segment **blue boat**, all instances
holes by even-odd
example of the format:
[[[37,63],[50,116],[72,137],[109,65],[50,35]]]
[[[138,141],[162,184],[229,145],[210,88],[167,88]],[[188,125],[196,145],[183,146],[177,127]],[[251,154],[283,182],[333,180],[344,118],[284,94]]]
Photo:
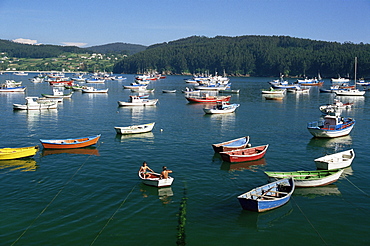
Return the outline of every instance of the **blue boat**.
[[[249,210],[258,212],[262,212],[274,209],[284,205],[289,201],[291,196],[294,192],[295,186],[293,178],[286,178],[288,179],[283,179],[258,187],[238,196],[238,199],[241,205],[244,210]]]
[[[325,115],[324,120],[312,122],[308,123],[307,128],[311,134],[315,137],[327,138],[331,138],[344,136],[350,134],[350,133],[353,128],[355,124],[355,120],[351,118],[344,118],[338,115]]]

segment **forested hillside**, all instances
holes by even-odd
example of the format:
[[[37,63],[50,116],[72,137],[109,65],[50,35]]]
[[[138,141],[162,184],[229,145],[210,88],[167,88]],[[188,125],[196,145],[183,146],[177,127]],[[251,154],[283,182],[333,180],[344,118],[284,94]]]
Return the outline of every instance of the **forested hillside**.
[[[8,57],[25,58],[45,58],[58,57],[60,54],[68,52],[69,53],[84,53],[88,52],[84,49],[73,46],[68,46],[46,45],[35,45],[23,44],[10,41],[6,40],[0,40],[0,52],[6,53]]]
[[[163,73],[176,74],[208,72],[212,73],[216,72],[221,73],[225,72],[230,75],[271,76],[278,76],[282,74],[289,76],[315,76],[319,73],[324,77],[338,76],[338,74],[345,76],[354,76],[354,57],[358,57],[358,64],[357,73],[358,77],[370,76],[370,44],[363,44],[343,43],[319,41],[281,36],[249,36],[231,37],[219,36],[212,38],[196,36],[186,38],[166,43],[149,46],[146,50],[126,58],[114,65],[113,72],[118,73],[140,73],[153,69]]]
[[[103,54],[112,53],[118,53],[127,55],[131,55],[145,50],[147,47],[142,45],[130,44],[118,42],[114,43],[96,46],[87,47],[86,49],[97,53],[105,53]]]

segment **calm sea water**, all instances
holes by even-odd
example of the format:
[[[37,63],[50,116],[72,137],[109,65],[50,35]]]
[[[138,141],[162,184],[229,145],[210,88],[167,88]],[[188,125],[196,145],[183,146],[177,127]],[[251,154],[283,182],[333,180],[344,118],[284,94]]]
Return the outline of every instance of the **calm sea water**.
[[[307,123],[320,118],[319,106],[333,101],[334,95],[319,93],[318,88],[312,88],[309,95],[287,94],[283,101],[270,101],[263,98],[260,91],[269,87],[267,83],[272,78],[231,78],[232,89],[240,89],[240,95],[232,95],[231,102],[241,105],[233,115],[204,115],[202,104],[188,104],[181,90],[190,85],[184,83],[185,76],[171,76],[151,84],[156,90],[150,97],[160,99],[156,107],[117,108],[117,100],[127,100],[131,92],[121,87],[132,82],[135,75],[126,75],[126,82],[108,81],[103,85],[95,85],[100,88],[109,87],[109,94],[83,94],[76,92],[56,110],[31,112],[13,111],[12,103],[23,103],[25,96],[38,96],[42,93],[52,93],[52,88],[46,83],[33,84],[27,80],[35,74],[24,77],[5,74],[0,77],[1,82],[7,79],[22,80],[27,87],[26,93],[0,93],[0,147],[19,147],[39,144],[39,138],[67,138],[103,134],[96,148],[88,148],[81,151],[45,151],[41,149],[35,157],[27,160],[0,161],[1,188],[0,232],[0,245],[176,245],[179,233],[179,225],[185,225],[184,237],[186,245],[283,245],[363,245],[370,242],[369,229],[369,178],[370,173],[368,149],[369,127],[369,108],[368,95],[360,98],[342,98],[344,102],[351,101],[356,104],[353,109],[343,111],[342,115],[355,118],[357,122],[350,136],[334,139],[313,139],[306,128]],[[351,148],[355,150],[356,158],[339,181],[331,185],[318,188],[297,189],[289,203],[282,207],[265,213],[256,213],[242,210],[236,197],[242,193],[268,182],[262,171],[312,170],[316,168],[313,160],[318,157]],[[234,164],[225,163],[213,152],[211,144],[249,135],[252,145],[271,144],[264,159],[253,162]],[[151,168],[159,172],[164,164],[173,171],[174,183],[171,188],[158,189],[143,185],[136,175],[142,161],[147,161]],[[152,133],[130,136],[117,136],[113,127],[153,122],[157,123]],[[162,93],[162,89],[178,89],[176,94]]]

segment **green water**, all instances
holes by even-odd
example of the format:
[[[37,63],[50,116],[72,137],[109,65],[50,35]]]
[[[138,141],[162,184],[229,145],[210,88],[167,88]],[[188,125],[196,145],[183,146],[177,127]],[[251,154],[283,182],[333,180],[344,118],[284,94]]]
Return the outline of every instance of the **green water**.
[[[47,83],[33,84],[26,77],[18,77],[5,74],[0,79],[23,80],[27,88],[26,93],[0,93],[0,137],[0,147],[15,147],[39,144],[39,139],[78,137],[103,134],[97,146],[79,153],[40,151],[33,159],[0,162],[1,192],[0,245],[177,245],[180,232],[185,245],[362,245],[370,242],[368,205],[370,201],[368,190],[368,178],[370,174],[368,151],[369,123],[369,105],[367,96],[358,98],[343,98],[343,102],[351,101],[355,103],[354,109],[343,111],[343,115],[355,118],[357,122],[350,136],[334,139],[313,139],[306,128],[308,122],[318,120],[321,115],[318,106],[333,102],[334,94],[319,93],[318,88],[312,88],[309,95],[287,94],[283,101],[270,101],[263,98],[260,91],[269,87],[267,83],[273,78],[231,78],[232,89],[240,89],[240,95],[232,95],[231,102],[241,104],[235,113],[227,115],[204,115],[202,104],[189,104],[180,91],[186,87],[185,76],[169,76],[150,85],[156,91],[149,97],[160,99],[156,107],[117,108],[117,100],[127,100],[131,92],[121,88],[133,81],[133,75],[125,75],[128,79],[122,82],[110,81],[96,87],[109,87],[108,94],[83,94],[76,92],[56,110],[41,112],[13,112],[12,103],[23,103],[25,95],[38,96],[42,93],[51,93],[51,87]],[[331,185],[317,188],[297,189],[289,203],[282,207],[265,213],[256,213],[242,210],[236,197],[242,193],[268,182],[262,171],[314,170],[314,158],[350,148],[355,150],[356,158],[339,181]],[[234,164],[224,163],[213,151],[210,145],[248,135],[252,145],[270,144],[264,159],[253,162]],[[143,185],[136,175],[142,161],[147,161],[151,168],[158,172],[164,164],[173,171],[174,182],[171,188],[159,189]],[[156,121],[154,132],[133,136],[117,136],[113,126],[125,126]],[[178,89],[176,94],[162,93],[162,89]]]

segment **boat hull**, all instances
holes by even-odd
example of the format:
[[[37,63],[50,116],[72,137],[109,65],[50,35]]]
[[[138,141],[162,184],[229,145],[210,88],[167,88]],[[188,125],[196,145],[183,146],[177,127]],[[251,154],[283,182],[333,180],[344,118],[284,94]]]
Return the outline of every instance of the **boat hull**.
[[[167,187],[171,186],[174,180],[174,178],[173,177],[169,177],[166,179],[162,179],[160,178],[160,174],[156,173],[151,173],[149,178],[144,178],[142,177],[142,173],[139,172],[139,177],[145,185],[161,188],[163,187]]]
[[[296,187],[315,187],[324,186],[336,182],[342,174],[344,170],[342,169],[338,169],[336,170],[330,170],[312,171],[308,171],[286,172],[265,172],[269,179],[269,181],[275,181],[279,179],[283,179],[293,177]]]
[[[137,125],[125,127],[114,127],[118,135],[119,134],[123,134],[121,135],[130,134],[137,134],[149,132],[154,128],[155,123],[154,122],[152,123],[145,124],[139,125]]]
[[[0,160],[7,160],[18,159],[23,158],[30,157],[34,156],[37,152],[39,148],[40,147],[36,145],[36,146],[27,147],[15,148],[4,148],[0,149]]]
[[[254,189],[241,195],[237,197],[241,206],[245,210],[249,210],[257,212],[263,212],[277,208],[282,206],[288,202],[295,189],[295,183],[293,179],[282,179],[284,180],[279,180]]]
[[[100,133],[99,135],[87,137],[78,138],[64,139],[54,139],[52,140],[40,139],[40,141],[44,148],[49,149],[63,149],[76,148],[80,148],[90,146],[96,144],[100,138]]]
[[[349,135],[354,126],[354,124],[351,125],[343,129],[337,130],[323,129],[318,127],[314,128],[308,128],[309,132],[315,137],[326,138],[332,138],[344,136]]]
[[[355,156],[354,149],[349,150],[337,153],[331,155],[327,155],[316,159],[314,160],[316,165],[317,169],[326,170],[336,169],[349,167],[352,163],[353,160]]]
[[[262,145],[264,146],[260,146],[249,148],[241,149],[223,152],[220,152],[221,157],[223,161],[230,162],[230,163],[239,162],[244,162],[257,160],[263,158],[267,150],[269,145]]]
[[[246,148],[248,144],[250,139],[249,136],[244,137],[240,138],[239,138],[224,142],[212,145],[214,152],[218,153],[222,152],[231,151],[238,149],[242,149]]]
[[[158,99],[152,99],[154,100],[149,100],[141,102],[130,102],[118,101],[118,105],[121,106],[152,106],[156,105],[156,104],[158,101]]]

